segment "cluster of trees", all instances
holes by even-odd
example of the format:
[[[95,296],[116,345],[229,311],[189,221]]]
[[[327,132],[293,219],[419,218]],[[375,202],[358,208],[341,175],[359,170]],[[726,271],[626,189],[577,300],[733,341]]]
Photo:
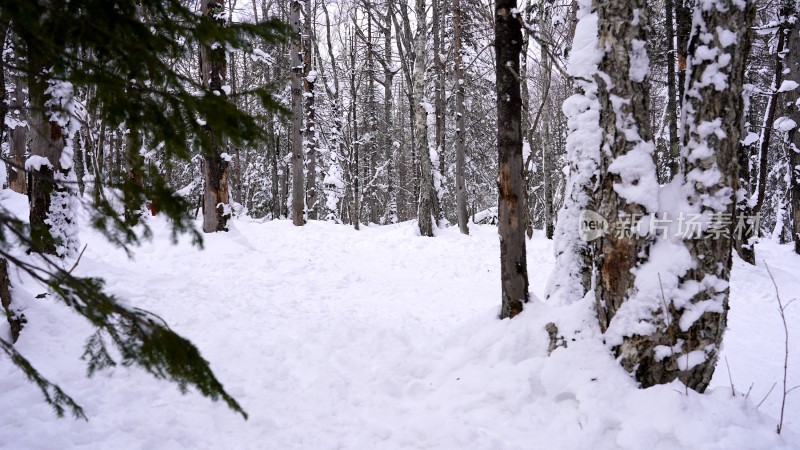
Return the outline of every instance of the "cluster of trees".
[[[0,268],[12,263],[48,286],[101,330],[86,346],[92,370],[115,363],[104,348],[107,340],[121,349],[124,360],[239,407],[224,391],[195,349],[147,312],[128,310],[103,292],[100,280],[74,278],[61,259],[78,257],[80,246],[75,211],[79,201],[93,214],[93,224],[121,246],[135,245],[148,228],[138,220],[147,203],[169,217],[176,233],[192,231],[192,215],[203,209],[203,232],[224,231],[230,217],[239,214],[294,221],[331,220],[356,227],[417,219],[421,236],[454,222],[467,235],[470,215],[497,205],[501,243],[503,318],[517,315],[528,298],[524,239],[538,229],[557,241],[558,267],[547,292],[569,302],[595,294],[600,326],[624,363],[645,386],[679,378],[701,392],[710,380],[725,322],[732,248],[752,264],[755,240],[769,234],[800,248],[800,155],[797,148],[799,57],[796,1],[752,2],[675,0],[595,1],[365,0],[331,2],[246,0],[9,0],[0,7],[0,37],[3,47],[0,77],[0,136],[7,187],[30,197],[30,221],[25,224],[0,205]],[[653,236],[608,234],[593,242],[579,240],[580,211],[594,210],[612,224],[624,216],[694,213],[705,217],[724,215],[733,229],[737,218],[746,218],[752,237],[661,239]],[[57,410],[79,407],[27,364],[8,341],[0,340],[4,351],[37,383]],[[5,293],[2,302],[17,333],[21,322]],[[665,254],[680,255],[672,265],[660,261]],[[177,355],[188,350],[194,359],[177,361]]]
[[[711,381],[727,320],[730,274],[733,251],[752,264],[756,261],[754,242],[765,234],[799,246],[798,222],[800,169],[796,144],[798,56],[791,47],[800,34],[796,1],[769,3],[723,1],[683,2],[606,1],[581,0],[575,3],[577,22],[565,79],[579,90],[562,103],[568,128],[565,139],[567,182],[556,226],[557,265],[547,290],[550,298],[571,302],[593,297],[600,329],[621,363],[645,387],[680,379],[687,387],[703,392]],[[598,239],[581,238],[580,227],[599,216],[608,227]],[[514,316],[525,302],[524,294],[508,301],[504,296],[503,316]],[[502,64],[515,67],[509,58],[497,61],[499,83]],[[516,5],[497,2],[498,11]],[[524,268],[524,259],[508,260]]]

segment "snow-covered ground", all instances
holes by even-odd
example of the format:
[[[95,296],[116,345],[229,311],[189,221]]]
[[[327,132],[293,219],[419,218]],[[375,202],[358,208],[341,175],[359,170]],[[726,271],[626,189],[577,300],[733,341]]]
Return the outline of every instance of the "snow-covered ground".
[[[183,242],[172,247],[160,216],[149,219],[157,238],[137,250],[133,261],[84,226],[81,240],[89,245],[75,273],[105,277],[109,290],[137,306],[153,311],[199,347],[223,384],[251,415],[249,421],[193,392],[182,396],[175,386],[122,366],[86,379],[81,347],[92,330],[83,320],[52,299],[32,300],[43,289],[30,285],[15,292],[29,322],[16,346],[43,374],[59,384],[83,406],[90,422],[56,418],[37,390],[5,359],[0,359],[0,447],[10,449],[310,449],[441,448],[665,449],[684,448],[774,449],[800,447],[800,392],[789,398],[784,436],[775,435],[783,369],[783,332],[772,287],[761,260],[770,265],[786,302],[800,294],[800,260],[788,247],[765,241],[758,248],[759,268],[735,261],[729,326],[724,347],[736,391],[750,394],[733,397],[724,358],[718,367],[711,390],[701,396],[676,383],[640,391],[602,345],[588,305],[551,306],[536,300],[514,321],[497,321],[499,297],[499,251],[496,227],[471,225],[472,236],[461,236],[455,228],[440,230],[436,238],[418,238],[413,223],[361,229],[314,221],[299,229],[287,221],[234,221],[231,232],[205,236],[205,251]],[[531,290],[540,298],[553,265],[552,244],[538,233],[527,243]],[[791,385],[800,384],[800,304],[788,309],[793,336],[790,370]],[[544,326],[554,320],[569,344],[547,356],[548,338]],[[775,381],[779,384],[759,409],[755,408]]]

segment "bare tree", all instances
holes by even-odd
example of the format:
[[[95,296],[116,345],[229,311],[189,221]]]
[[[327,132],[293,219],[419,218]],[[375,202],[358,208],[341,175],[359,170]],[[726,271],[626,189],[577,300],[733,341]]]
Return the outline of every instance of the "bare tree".
[[[497,111],[498,119],[497,145],[498,149],[498,209],[501,263],[502,304],[499,318],[512,318],[521,312],[528,299],[528,283],[525,236],[524,187],[522,149],[522,111],[519,72],[522,43],[521,21],[513,11],[516,10],[516,0],[498,0],[495,7],[495,42]]]
[[[605,50],[598,69],[608,77],[597,76],[600,123],[603,133],[602,150],[600,156],[600,177],[598,190],[595,195],[597,212],[615,229],[626,218],[634,219],[648,213],[657,212],[657,197],[658,185],[653,155],[654,147],[647,103],[649,76],[645,44],[646,38],[647,16],[639,14],[647,7],[644,0],[627,1],[617,0],[597,3],[599,48]],[[595,243],[595,288],[597,309],[601,330],[606,331],[620,306],[634,295],[635,268],[642,263],[651,242],[635,233],[609,233]],[[633,160],[636,164],[635,170],[625,169]]]
[[[455,147],[456,173],[457,215],[460,232],[464,234],[469,234],[467,204],[467,194],[464,175],[465,167],[465,107],[464,103],[465,99],[462,63],[462,36],[461,13],[461,0],[453,0],[453,26],[454,30],[453,49],[455,61],[454,66],[455,103],[456,125]]]
[[[305,0],[305,20],[303,42],[304,75],[303,80],[305,105],[304,150],[306,161],[306,194],[309,219],[317,219],[319,210],[317,188],[317,157],[315,119],[315,94],[314,90],[317,74],[313,66],[313,52],[315,35],[313,18],[316,12],[316,7],[312,8],[312,0]]]
[[[736,217],[735,191],[738,177],[738,152],[744,121],[744,102],[742,94],[746,59],[749,53],[755,9],[754,2],[719,1],[708,7],[698,3],[694,15],[697,26],[690,39],[686,90],[683,102],[683,136],[684,174],[687,185],[693,188],[688,200],[704,214]],[[662,361],[667,372],[654,368],[647,380],[663,383],[678,377],[690,388],[703,392],[711,381],[727,321],[732,242],[731,233],[713,237],[705,236],[685,242],[696,264],[681,280],[684,286],[701,286],[684,309],[703,312],[689,327],[674,308],[669,332],[674,338],[683,341],[681,353],[687,357],[693,353],[703,355],[702,361],[684,364],[677,360],[680,356],[669,357]],[[715,132],[709,133],[708,124],[719,124]],[[716,70],[720,76],[709,78],[708,74]],[[708,54],[716,54],[716,58],[708,58]],[[725,65],[719,64],[718,59],[726,61]]]
[[[415,47],[414,76],[414,99],[412,107],[415,112],[415,124],[414,122],[417,152],[419,156],[419,171],[420,175],[419,188],[418,224],[421,236],[433,237],[433,222],[432,217],[435,191],[433,189],[433,177],[427,132],[427,104],[424,96],[425,84],[426,58],[427,25],[426,14],[426,0],[416,0],[415,9],[417,21]]]
[[[292,29],[292,41],[290,51],[290,59],[292,75],[291,92],[293,117],[292,118],[291,144],[292,154],[292,221],[295,226],[303,226],[305,222],[305,189],[304,162],[301,130],[302,130],[303,109],[302,102],[302,86],[303,64],[300,57],[302,50],[302,44],[300,20],[300,1],[292,0],[290,18]]]
[[[9,140],[11,167],[9,174],[9,187],[17,193],[27,193],[27,184],[26,175],[24,169],[24,162],[28,128],[25,114],[25,91],[24,78],[18,73],[13,74],[14,86],[14,92],[10,99],[9,111],[13,120],[14,126],[10,129]]]
[[[790,187],[792,218],[791,226],[795,252],[800,255],[800,134],[797,127],[800,126],[800,107],[797,102],[798,97],[797,90],[793,90],[791,96],[794,100],[788,102],[787,117],[794,122],[794,127],[788,132],[788,146]],[[789,72],[786,76],[787,81],[792,81],[800,86],[800,22],[797,18],[797,11],[793,0],[784,0],[790,8],[786,14],[787,18],[795,18],[788,32],[788,42],[786,47],[788,51],[785,57],[784,62]]]
[[[208,148],[204,148],[203,232],[210,233],[220,231],[227,231],[226,223],[230,217],[228,177],[230,157],[227,155],[224,137],[210,127],[205,126]],[[207,42],[201,44],[201,76],[204,87],[221,96],[226,96],[225,88],[227,75],[226,64],[226,48]],[[224,5],[221,0],[207,0],[202,3],[202,14],[216,22],[218,26],[225,26]]]

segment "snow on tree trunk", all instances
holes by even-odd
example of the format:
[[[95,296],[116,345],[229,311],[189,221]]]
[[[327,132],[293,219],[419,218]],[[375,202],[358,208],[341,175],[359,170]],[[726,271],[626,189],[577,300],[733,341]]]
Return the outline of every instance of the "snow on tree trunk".
[[[227,231],[226,223],[230,217],[229,190],[228,182],[230,157],[227,153],[224,137],[218,132],[206,124],[205,128],[208,148],[204,148],[203,232],[210,233],[220,231]],[[202,43],[201,48],[201,74],[204,87],[223,97],[227,95],[226,79],[227,75],[226,64],[226,49],[218,43]],[[213,20],[221,27],[225,25],[224,4],[219,0],[209,0],[203,2],[202,11],[203,15]]]
[[[704,216],[704,232],[702,236],[684,241],[693,260],[693,268],[680,278],[680,287],[671,297],[669,335],[674,340],[668,345],[680,345],[680,351],[667,356],[650,373],[647,382],[666,383],[677,376],[689,387],[702,393],[711,381],[727,320],[733,225],[734,220],[722,222],[724,218],[735,218],[736,206],[735,192],[738,184],[738,153],[744,121],[744,107],[743,92],[745,63],[750,50],[751,30],[755,12],[754,2],[718,1],[701,2],[696,6],[690,41],[682,119],[685,191],[692,209]],[[711,228],[715,222],[727,228],[730,233],[713,233]],[[666,373],[657,367],[667,368]]]
[[[790,92],[788,99],[787,118],[795,123],[788,135],[788,144],[790,185],[789,186],[792,217],[791,218],[791,228],[795,252],[800,255],[800,134],[797,127],[800,123],[800,106],[798,102],[800,98],[800,21],[797,17],[798,10],[795,6],[788,17],[793,18],[794,22],[789,31],[787,48],[788,52],[784,59],[784,63],[789,71],[786,75],[786,83],[792,83],[793,88]]]
[[[519,73],[520,67],[520,55],[523,38],[515,0],[498,0],[495,9],[495,47],[498,132],[497,136],[498,156],[498,212],[500,241],[502,302],[500,318],[512,318],[521,312],[528,299],[528,283],[526,253],[524,185],[522,147],[522,110]]]
[[[598,18],[598,48],[606,49],[598,67],[600,72],[596,77],[600,107],[600,126],[604,132],[600,156],[600,174],[598,190],[595,195],[596,212],[608,222],[610,231],[595,242],[595,289],[598,317],[601,330],[607,330],[618,309],[635,294],[634,271],[646,257],[650,240],[630,231],[638,224],[638,217],[658,210],[658,184],[656,167],[653,154],[655,149],[648,113],[649,60],[645,49],[647,20],[645,0],[625,1],[616,0],[596,3]]]
[[[314,32],[312,23],[312,12],[311,1],[305,1],[305,29],[303,50],[304,54],[304,75],[303,79],[305,106],[304,152],[306,159],[306,194],[309,219],[317,219],[319,210],[317,190],[317,180],[316,167],[317,157],[315,121],[315,96],[314,89],[317,76],[317,72],[313,69],[312,55]],[[313,13],[317,12],[315,7]]]
[[[447,192],[445,161],[445,90],[445,63],[442,58],[443,34],[441,7],[441,0],[433,0],[433,15],[432,22],[434,71],[436,76],[435,85],[434,113],[435,117],[435,141],[434,150],[436,171],[433,175],[433,185],[435,190],[434,203],[434,213],[438,226],[443,226],[446,219],[446,209],[445,200]]]
[[[301,130],[303,117],[302,96],[302,84],[303,64],[300,57],[302,42],[300,31],[300,1],[293,0],[291,4],[291,12],[292,42],[290,46],[290,59],[292,75],[291,87],[292,109],[293,114],[291,135],[292,165],[292,221],[295,226],[302,226],[305,222],[304,215],[305,211],[304,168],[303,146]]]
[[[783,65],[785,54],[787,25],[790,25],[785,19],[785,6],[781,5],[776,33],[777,42],[775,49],[775,58],[773,80],[769,90],[768,101],[761,128],[758,153],[758,168],[755,193],[756,201],[753,210],[756,214],[760,213],[766,196],[766,188],[768,183],[769,161],[769,150],[778,102],[779,90],[782,84],[784,74]],[[784,5],[787,1],[781,0]]]
[[[393,0],[388,0],[385,5],[386,11],[383,30],[384,44],[384,84],[384,102],[383,119],[386,129],[382,136],[385,157],[388,162],[387,171],[387,201],[385,223],[394,223],[398,222],[397,200],[394,183],[394,174],[395,164],[393,138],[394,127],[392,113],[392,109],[394,105],[393,90],[393,80],[397,69],[392,63],[392,33],[391,22],[394,11]]]
[[[668,383],[678,378],[689,388],[703,392],[711,381],[727,319],[730,269],[736,211],[736,191],[738,183],[738,154],[743,126],[744,106],[743,90],[745,61],[749,51],[754,8],[752,2],[707,1],[697,4],[687,57],[686,82],[681,121],[683,173],[661,191],[661,206],[671,223],[668,235],[659,237],[650,250],[650,261],[638,269],[636,280],[639,296],[634,307],[619,312],[616,320],[606,334],[607,343],[623,343],[617,349],[624,367],[634,373],[643,387]]]
[[[10,117],[6,117],[6,123],[10,122],[9,139],[11,165],[11,169],[8,175],[9,188],[18,193],[27,194],[27,183],[24,165],[27,136],[27,124],[24,113],[25,109],[25,98],[23,77],[18,73],[13,76],[14,82],[14,92],[12,96],[9,109]]]
[[[598,65],[604,53],[598,49],[597,13],[593,11],[592,0],[581,0],[577,14],[578,21],[568,66],[569,75],[573,76],[579,92],[565,100],[563,107],[569,131],[566,141],[567,158],[570,164],[564,203],[558,214],[554,236],[554,248],[556,256],[556,267],[549,279],[546,294],[548,299],[569,303],[582,299],[591,289],[593,261],[591,245],[579,236],[581,211],[594,209],[593,196],[599,175],[598,171],[603,134],[599,124],[600,106],[595,78],[598,74]]]
[[[29,60],[30,128],[31,132],[30,155],[25,164],[25,168],[30,174],[30,220],[33,251],[65,257],[76,257],[79,245],[77,215],[78,204],[77,195],[77,182],[73,168],[73,136],[81,128],[77,117],[79,105],[74,98],[73,86],[68,82],[48,78],[49,69],[32,55]]]
[[[465,167],[465,99],[461,49],[462,43],[461,8],[460,0],[453,0],[453,26],[454,30],[453,49],[455,57],[454,72],[456,103],[456,126],[455,147],[456,173],[457,216],[459,229],[462,234],[469,234],[467,204],[467,194],[464,175]]]
[[[433,237],[433,222],[432,218],[433,208],[433,181],[432,164],[427,133],[427,116],[429,107],[424,98],[425,83],[427,26],[426,21],[426,0],[416,0],[415,9],[417,20],[415,51],[414,78],[414,102],[412,106],[415,110],[415,131],[417,150],[419,157],[419,171],[420,175],[419,188],[418,223],[420,235]]]
[[[670,171],[670,176],[675,177],[679,171],[680,142],[678,137],[677,116],[677,101],[675,63],[675,40],[674,17],[675,13],[674,0],[665,0],[666,16],[666,33],[668,54],[666,59],[667,67],[667,90],[668,94],[667,107],[668,132],[669,144],[668,160]],[[685,0],[676,0],[682,2]]]
[[[352,149],[349,156],[349,177],[353,180],[352,187],[352,196],[353,202],[351,215],[354,229],[359,230],[361,219],[361,202],[362,194],[359,149],[360,151],[359,128],[357,118],[357,105],[356,60],[356,54],[355,37],[351,35],[350,44],[350,90],[351,100],[350,111],[351,115],[350,120],[352,135]]]

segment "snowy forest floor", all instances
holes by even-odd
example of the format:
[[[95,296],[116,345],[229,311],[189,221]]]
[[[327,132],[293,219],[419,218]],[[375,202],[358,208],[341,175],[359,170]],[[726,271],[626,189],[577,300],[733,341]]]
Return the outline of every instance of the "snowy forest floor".
[[[7,359],[0,359],[0,449],[94,449],[475,448],[642,449],[704,448],[768,449],[800,446],[800,391],[789,397],[784,435],[775,435],[783,370],[783,332],[773,287],[761,260],[770,264],[785,303],[800,294],[800,259],[787,247],[766,240],[758,246],[758,268],[735,260],[730,313],[723,354],[711,388],[703,395],[685,391],[679,382],[640,391],[604,347],[587,302],[558,307],[534,300],[517,319],[499,322],[499,246],[495,227],[471,225],[471,236],[459,235],[457,228],[441,229],[436,238],[418,238],[413,223],[354,230],[347,226],[312,221],[300,229],[287,221],[234,220],[230,232],[205,236],[205,250],[192,247],[186,238],[173,247],[160,216],[148,219],[157,237],[137,250],[133,260],[84,226],[81,238],[88,246],[75,274],[105,277],[109,291],[164,318],[174,330],[196,343],[226,388],[250,414],[249,421],[193,392],[183,396],[174,385],[153,379],[138,369],[118,367],[87,379],[82,346],[92,330],[87,323],[51,298],[33,300],[45,289],[29,283],[13,292],[29,321],[16,347],[46,376],[58,383],[83,406],[90,422],[56,418],[37,390]],[[537,232],[527,245],[531,289],[540,299],[553,265],[552,243]],[[788,308],[791,338],[790,385],[800,384],[800,306]],[[547,356],[548,337],[544,326],[554,320],[569,344]],[[6,192],[2,195],[26,214],[24,200]],[[737,395],[733,398],[725,362],[727,358]],[[778,385],[757,411],[756,406],[776,381]],[[0,333],[7,338],[7,324],[1,324]]]

